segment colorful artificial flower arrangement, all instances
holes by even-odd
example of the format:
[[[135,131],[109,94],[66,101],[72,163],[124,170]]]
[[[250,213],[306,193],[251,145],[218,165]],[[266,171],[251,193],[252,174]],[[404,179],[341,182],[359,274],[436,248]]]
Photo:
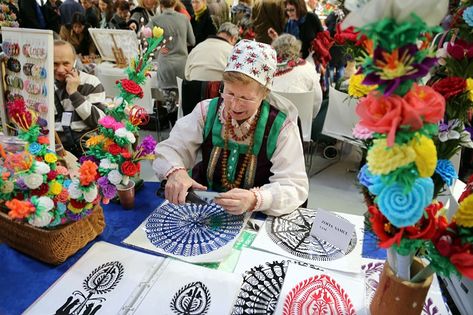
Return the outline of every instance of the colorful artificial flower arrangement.
[[[4,26],[7,27],[19,27],[19,23],[18,23],[16,14],[11,10],[14,6],[14,5],[12,0],[1,0],[0,3],[0,28]]]
[[[2,210],[6,212],[11,219],[25,221],[34,226],[48,228],[57,226],[72,221],[77,221],[90,214],[94,206],[99,203],[98,192],[96,184],[97,174],[96,168],[84,165],[79,169],[78,174],[71,175],[54,151],[49,150],[49,141],[44,129],[45,121],[34,112],[27,108],[23,99],[18,99],[7,103],[8,115],[18,131],[18,137],[26,143],[25,150],[17,152],[7,152],[0,145],[0,199],[2,203]]]
[[[156,50],[161,48],[160,44],[165,42],[162,28],[155,27],[152,30],[144,27],[141,31],[145,41],[146,48],[142,50],[139,55],[131,59],[130,66],[125,70],[129,78],[117,81],[120,94],[111,105],[105,116],[99,120],[98,133],[87,140],[86,145],[88,149],[81,159],[82,164],[91,163],[95,165],[98,175],[97,182],[100,188],[99,193],[103,197],[102,202],[106,203],[117,195],[117,186],[122,185],[126,186],[132,177],[139,176],[141,168],[140,161],[154,159],[154,150],[156,143],[152,136],[145,137],[141,143],[137,146],[137,137],[140,125],[148,124],[149,117],[143,108],[133,104],[134,98],[143,98],[143,91],[141,86],[149,75],[152,66],[150,62],[152,53]]]
[[[378,14],[392,13],[387,16],[376,16],[367,24],[357,24],[358,30],[373,42],[373,49],[361,65],[359,74],[365,75],[362,84],[377,87],[359,101],[356,111],[360,118],[357,128],[364,130],[363,135],[371,133],[373,144],[368,148],[367,163],[360,171],[358,177],[360,182],[369,192],[374,199],[369,208],[369,222],[379,241],[379,246],[388,249],[388,263],[398,277],[414,282],[422,282],[435,271],[447,277],[453,273],[473,278],[472,225],[466,218],[473,217],[473,208],[467,204],[448,222],[442,204],[434,200],[434,183],[431,177],[435,172],[448,184],[457,176],[449,160],[438,160],[434,139],[438,133],[438,124],[445,116],[445,98],[432,87],[419,85],[418,81],[427,74],[436,61],[435,55],[427,43],[440,20],[424,21],[420,16],[425,2],[410,2],[409,12],[392,9],[381,10]],[[414,277],[410,278],[410,267],[413,255],[419,255],[429,260],[430,264]],[[382,5],[403,7],[400,1],[393,0]],[[445,15],[436,11],[433,15],[440,19]],[[360,21],[367,22],[366,16]]]
[[[443,95],[446,101],[446,111],[444,119],[439,123],[439,132],[436,144],[439,159],[450,159],[463,147],[473,148],[471,123],[473,115],[473,44],[471,12],[473,12],[473,1],[467,0],[452,5],[451,10],[452,20],[448,29],[439,36],[437,55],[440,64],[434,70],[428,84],[436,91]],[[434,178],[438,184],[437,191],[444,185],[438,178]]]

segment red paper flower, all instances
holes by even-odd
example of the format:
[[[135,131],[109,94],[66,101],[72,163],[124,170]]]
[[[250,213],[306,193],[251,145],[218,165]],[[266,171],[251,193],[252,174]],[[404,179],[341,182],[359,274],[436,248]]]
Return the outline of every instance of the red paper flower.
[[[373,231],[379,239],[379,243],[378,245],[382,248],[387,248],[391,247],[394,243],[399,244],[403,235],[404,228],[399,229],[393,226],[387,219],[378,209],[374,204],[368,208],[369,213],[371,214],[370,218],[371,226]]]
[[[395,135],[396,131],[400,124],[402,119],[402,110],[405,105],[405,100],[398,95],[384,96],[377,91],[373,91],[360,101],[357,106],[356,112],[360,118],[360,124],[364,127],[374,132],[383,133],[388,133],[387,141],[388,147],[394,144]]]
[[[436,225],[437,227],[437,212],[443,207],[442,203],[434,203],[426,207],[424,216],[422,216],[418,223],[414,225],[405,228],[406,232],[408,238],[413,239],[424,239],[429,240],[433,239],[437,232]]]
[[[125,150],[126,151],[121,152],[122,157],[126,159],[130,159],[131,157],[131,153]]]
[[[39,144],[49,144],[49,140],[48,137],[44,136],[39,136],[37,141],[38,141]]]
[[[134,163],[130,161],[125,161],[121,166],[121,171],[123,174],[131,177],[140,172],[140,164],[138,163]]]
[[[122,153],[123,149],[123,148],[118,145],[119,144],[114,143],[110,145],[109,144],[108,151],[113,155],[118,155]]]
[[[47,174],[47,178],[49,182],[50,181],[56,178],[58,174],[57,173],[56,171],[52,170]]]
[[[71,199],[70,202],[71,206],[75,208],[76,209],[82,209],[87,205],[87,201],[83,200],[84,201],[80,201],[73,199]]]
[[[462,60],[465,56],[469,59],[473,57],[473,45],[469,44],[464,41],[460,39],[457,39],[454,43],[450,43],[450,41],[447,45],[447,53],[453,58],[457,60]]]
[[[450,258],[451,263],[454,265],[461,274],[471,279],[473,279],[473,251],[472,253],[473,248],[471,248],[471,244],[468,244],[470,248],[466,249],[462,252],[453,254]]]
[[[451,97],[461,93],[466,90],[466,81],[464,78],[458,77],[448,77],[435,82],[432,86],[432,88],[439,93],[444,96],[445,99],[447,100]]]
[[[142,98],[144,94],[142,89],[137,83],[132,80],[127,79],[123,79],[121,80],[120,80],[122,88],[127,92],[135,95],[139,97],[140,98]]]
[[[329,31],[318,32],[316,38],[312,42],[312,49],[314,53],[313,57],[316,62],[321,64],[325,67],[327,63],[331,60],[330,49],[334,43],[334,41],[331,37]]]
[[[47,183],[43,183],[39,188],[32,190],[31,191],[31,195],[36,196],[42,196],[46,195],[46,194],[49,190],[49,185]]]

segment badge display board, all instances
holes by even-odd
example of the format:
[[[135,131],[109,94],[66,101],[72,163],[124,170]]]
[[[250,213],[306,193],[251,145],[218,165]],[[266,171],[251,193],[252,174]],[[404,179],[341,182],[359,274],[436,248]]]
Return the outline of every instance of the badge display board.
[[[20,97],[24,99],[26,106],[47,122],[47,128],[54,131],[54,79],[53,32],[49,30],[42,30],[2,27],[2,48],[7,57],[5,64],[5,71],[1,73],[5,83],[6,90],[1,94],[4,99],[1,105],[1,116],[4,127],[7,122],[6,117],[6,102]],[[49,132],[50,149],[54,151],[54,132]]]
[[[101,56],[102,60],[111,61],[120,63],[117,57],[120,53],[125,59],[127,64],[129,64],[131,58],[137,55],[139,51],[138,52],[139,43],[135,32],[131,30],[102,29],[101,29],[89,29],[89,32]]]

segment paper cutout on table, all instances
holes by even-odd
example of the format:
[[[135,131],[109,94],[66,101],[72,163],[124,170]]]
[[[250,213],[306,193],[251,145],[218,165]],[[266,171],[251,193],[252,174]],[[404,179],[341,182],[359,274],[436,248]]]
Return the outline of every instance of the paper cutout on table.
[[[97,242],[36,301],[23,314],[75,314],[80,315],[121,314],[127,311],[127,305],[134,301],[141,291],[143,283],[147,283],[151,276],[157,272],[165,259],[114,245],[104,242]]]
[[[241,276],[235,274],[207,268],[172,259],[167,259],[141,295],[130,307],[128,314],[201,314],[214,315],[229,314],[233,306],[242,282]]]
[[[167,253],[180,256],[194,256],[209,253],[225,245],[232,240],[236,238],[243,226],[243,215],[233,215],[229,214],[221,207],[215,204],[208,204],[204,205],[190,204],[179,205],[167,203],[154,211],[147,220],[146,227],[147,237],[152,244],[162,249]]]
[[[291,291],[285,298],[283,314],[286,315],[324,314],[343,314],[352,315],[356,314],[355,310],[349,296],[339,284],[333,279],[327,275],[318,275],[305,280],[301,282],[291,290]]]
[[[340,249],[325,241],[315,236],[311,235],[312,223],[318,211],[300,208],[289,214],[278,217],[271,217],[266,221],[266,225],[270,238],[279,246],[290,253],[296,256],[308,259],[328,261],[337,259],[346,255]],[[347,250],[346,254],[350,253],[354,248],[357,242],[356,233],[353,234]]]
[[[233,310],[233,315],[246,314],[273,314],[275,309],[284,280],[288,264],[292,263],[322,271],[322,269],[310,264],[298,261],[288,259],[284,257],[248,248],[244,248],[241,252],[238,263],[235,268],[234,273],[242,274],[243,278],[243,283]]]
[[[75,290],[72,294],[62,306],[57,309],[56,314],[63,314],[86,315],[94,314],[102,307],[102,303],[106,301],[106,298],[98,295],[107,294],[115,288],[122,278],[124,273],[124,267],[119,261],[114,261],[103,264],[94,270],[89,275],[83,282],[83,287],[86,292],[85,294],[79,290]]]
[[[258,234],[255,240],[252,244],[252,247],[281,255],[297,260],[316,265],[321,267],[355,273],[361,273],[361,254],[363,238],[364,218],[360,216],[339,213],[335,213],[355,225],[355,232],[352,238],[348,251],[344,253],[337,248],[329,244],[310,235],[311,227],[311,223],[316,213],[315,210],[301,208],[295,210],[293,213],[276,218],[272,217],[268,217],[265,224]]]
[[[276,308],[279,296],[284,280],[288,263],[287,261],[273,261],[255,267],[246,272],[243,276],[243,282],[236,302],[232,313],[233,315],[246,314],[273,314]]]
[[[174,296],[171,302],[170,306],[173,312],[178,315],[184,315],[199,314],[203,315],[207,314],[211,302],[211,298],[210,293],[207,287],[202,282],[198,281],[199,282],[192,282],[188,284],[179,290]]]
[[[324,272],[296,265],[291,263],[288,267],[284,283],[280,295],[275,314],[293,315],[326,314],[366,314],[366,307],[364,302],[363,275],[351,275],[328,270]]]
[[[373,298],[379,282],[379,277],[383,269],[384,261],[375,260],[371,260],[365,259],[366,263],[362,265],[362,269],[365,275],[365,286],[366,304],[369,306]],[[422,310],[422,315],[434,315],[447,314],[449,313],[446,308],[441,293],[438,282],[435,276],[428,293],[427,297]]]

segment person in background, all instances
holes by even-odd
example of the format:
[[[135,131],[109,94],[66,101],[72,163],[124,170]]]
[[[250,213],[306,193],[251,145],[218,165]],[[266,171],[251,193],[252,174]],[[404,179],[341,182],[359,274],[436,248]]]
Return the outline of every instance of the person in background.
[[[284,3],[283,0],[256,0],[253,6],[252,11],[253,27],[255,34],[255,41],[261,42],[269,44],[272,42],[272,38],[268,35],[268,30],[272,29],[276,34],[282,34],[285,23]]]
[[[191,20],[191,16],[184,5],[180,0],[177,0],[175,8],[176,12],[178,12],[185,15],[189,20],[189,21]]]
[[[207,8],[207,4],[206,0],[192,0],[192,4],[194,11],[194,15],[191,20],[192,27],[195,38],[195,43],[196,45],[205,40],[208,36],[216,34],[217,30],[212,20],[209,9]]]
[[[157,74],[158,86],[163,92],[166,99],[165,106],[169,112],[175,112],[176,106],[177,86],[176,77],[184,78],[184,70],[188,54],[187,47],[195,45],[195,39],[190,22],[186,16],[175,11],[176,0],[160,0],[162,13],[152,18],[147,26],[151,28],[155,26],[163,28],[166,39],[172,36],[172,40],[167,43],[165,47],[160,50],[156,55],[158,69]]]
[[[63,26],[70,26],[72,22],[72,16],[77,12],[84,14],[85,14],[85,10],[80,3],[79,3],[74,0],[66,0],[59,6],[59,10],[61,22],[62,27]]]
[[[131,15],[128,21],[128,27],[136,32],[138,32],[141,26],[147,25],[153,16],[155,16],[158,4],[158,0],[138,0],[138,6],[131,11]]]
[[[273,83],[272,91],[277,92],[299,93],[308,92],[315,90],[316,98],[315,96],[314,108],[318,108],[322,102],[323,94],[320,84],[320,76],[316,71],[315,66],[311,63],[300,57],[301,42],[292,35],[288,34],[283,34],[273,41],[272,46],[276,51],[278,64]]]
[[[344,75],[347,58],[344,52],[344,47],[335,43],[330,49],[331,59],[328,64],[328,71],[326,71],[326,79],[328,84],[334,83],[336,84]],[[337,0],[330,0],[326,3],[328,3],[334,7],[332,12],[328,15],[325,21],[325,24],[332,38],[335,36],[336,32],[337,24],[342,23],[343,19],[345,18],[345,14],[340,6],[342,4]]]
[[[251,0],[240,0],[237,5],[232,6],[231,11],[232,22],[236,25],[238,25],[241,20],[244,19],[251,19],[252,7],[253,1]]]
[[[311,12],[307,12],[307,7],[304,0],[285,0],[285,11],[288,19],[283,32],[293,35],[302,42],[301,52],[304,59],[309,56],[309,51],[312,42],[318,33],[323,31],[323,27],[317,15]],[[273,29],[268,29],[268,35],[274,40],[278,35],[277,31]]]
[[[81,0],[81,3],[85,10],[85,16],[86,22],[90,27],[94,28],[98,28],[100,25],[100,18],[99,20],[100,14],[99,9],[93,4],[92,0]]]
[[[100,28],[112,28],[111,25],[111,20],[113,16],[114,12],[113,7],[113,1],[111,0],[99,0],[99,7],[101,15],[100,26]]]
[[[84,15],[78,12],[73,15],[70,27],[63,25],[60,30],[60,37],[64,40],[70,43],[74,48],[76,53],[82,56],[94,55],[96,52],[96,48],[90,35],[88,31],[88,26]]]
[[[54,31],[54,32],[59,33],[60,27],[61,26],[59,9],[60,5],[61,7],[62,1],[58,0],[47,0],[45,4],[42,7],[44,15],[46,22],[47,28]]]
[[[185,7],[188,13],[189,13],[191,17],[195,15],[194,14],[193,8],[191,2],[191,0],[181,0],[182,3]]]
[[[316,13],[318,6],[318,0],[308,0],[307,2],[307,6],[309,7],[311,12],[315,14],[318,14]]]
[[[21,28],[44,29],[47,27],[46,21],[40,6],[36,0],[19,0],[18,2],[19,14],[18,18],[19,24]]]
[[[77,70],[75,68],[76,53],[74,47],[68,42],[61,40],[54,40],[54,68],[55,90],[55,110],[56,129],[65,149],[77,156],[81,156],[82,152],[79,145],[81,137],[87,132],[97,128],[99,119],[104,116],[105,104],[104,106],[105,94],[104,88],[97,77]]]
[[[124,0],[117,0],[115,4],[115,12],[111,20],[110,21],[110,27],[116,29],[129,29],[128,27],[128,23],[127,23],[130,16],[130,5],[128,1]]]
[[[213,200],[231,214],[238,214],[255,211],[262,211],[266,214],[278,216],[292,212],[307,200],[309,184],[305,168],[302,144],[297,123],[297,109],[285,99],[268,98],[276,65],[276,53],[269,45],[253,41],[241,40],[234,47],[223,76],[224,86],[221,97],[201,101],[191,113],[177,121],[168,139],[159,143],[155,149],[156,157],[153,166],[159,180],[168,179],[165,188],[165,198],[174,204],[183,204],[189,188],[200,190],[208,189],[221,193]],[[199,149],[202,153],[202,161],[195,164]],[[192,168],[192,177],[187,173]]]
[[[210,15],[214,25],[218,29],[222,23],[229,21],[229,16],[230,12],[229,7],[226,1],[224,0],[207,0],[207,6],[209,10]]]
[[[230,22],[225,22],[220,27],[215,37],[211,35],[211,36],[201,43],[196,46],[190,53],[187,59],[185,70],[185,79],[189,81],[193,80],[206,81],[221,81],[229,57],[234,46],[238,39],[238,27]]]

